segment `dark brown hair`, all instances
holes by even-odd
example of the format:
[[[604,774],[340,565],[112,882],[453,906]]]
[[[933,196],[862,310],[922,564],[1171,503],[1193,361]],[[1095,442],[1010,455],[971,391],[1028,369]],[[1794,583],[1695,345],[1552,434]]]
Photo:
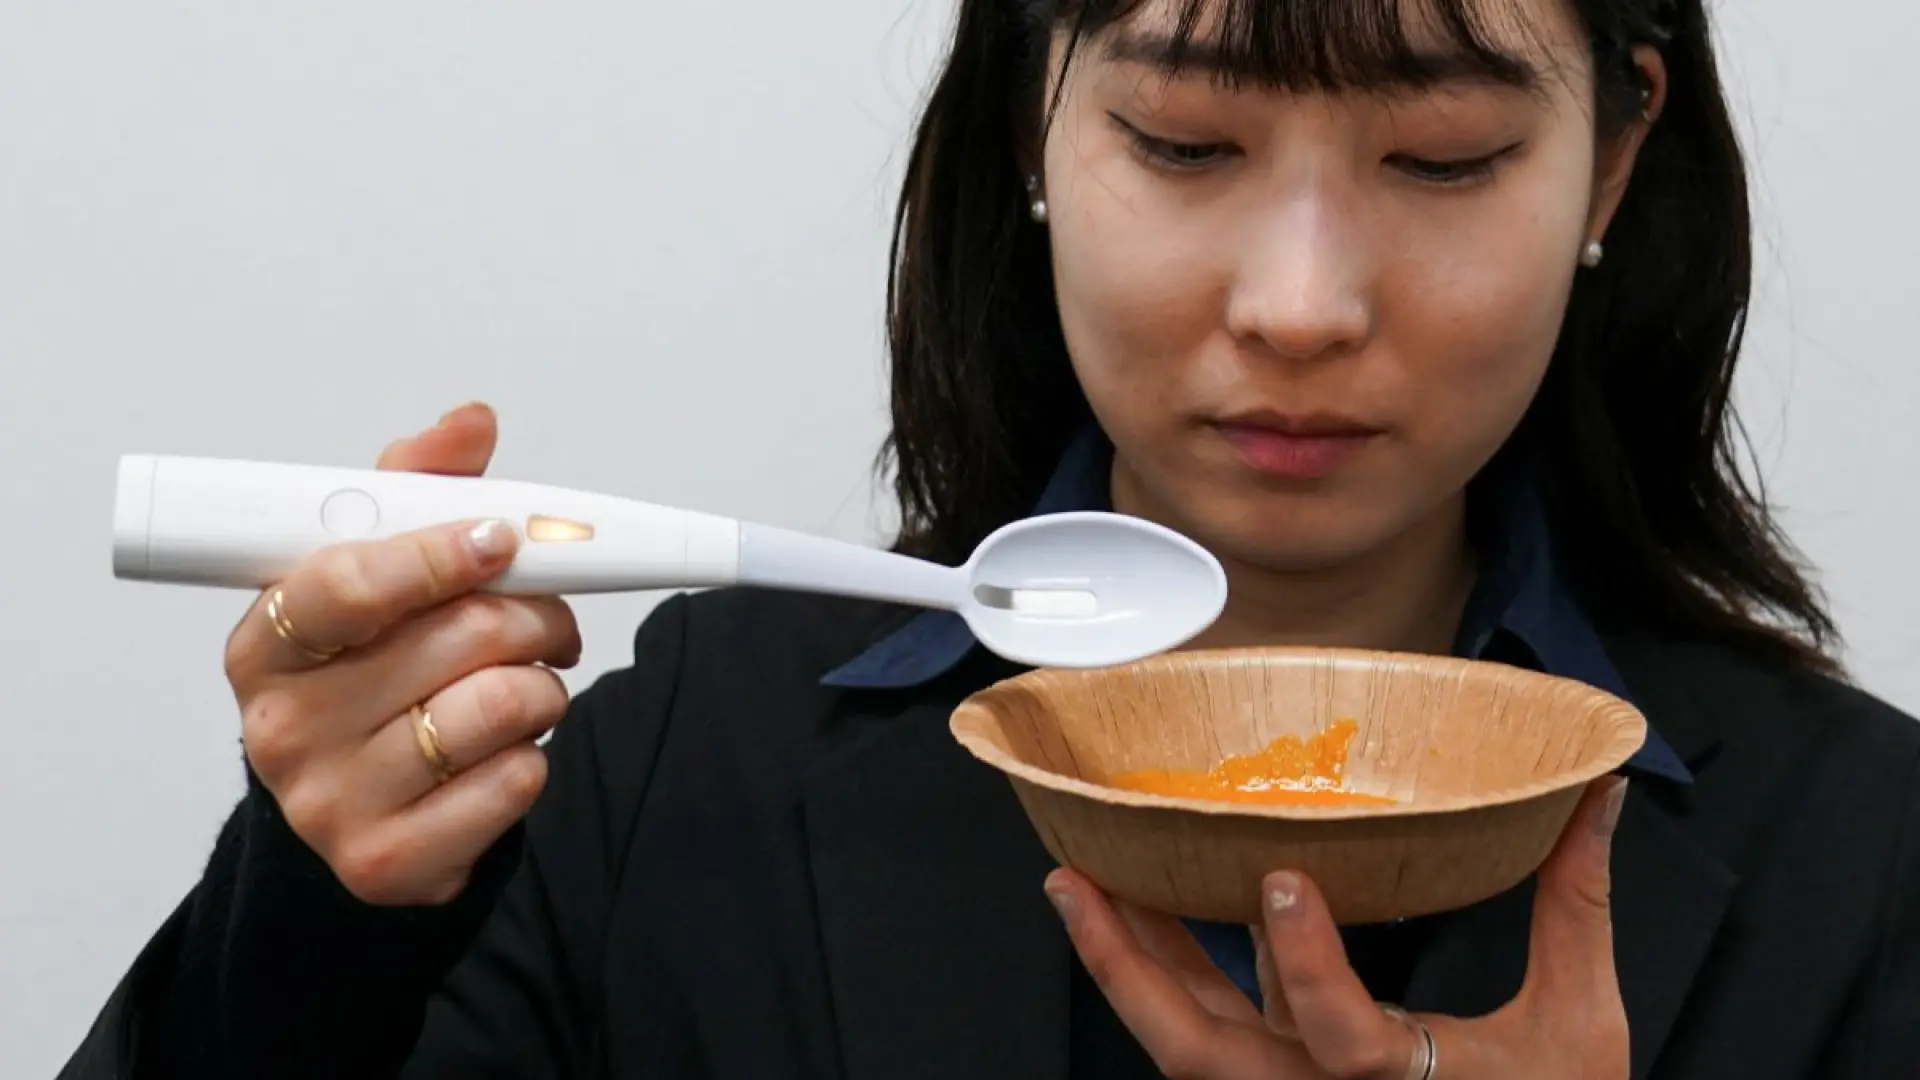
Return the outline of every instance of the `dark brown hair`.
[[[1544,385],[1506,453],[1523,444],[1541,463],[1550,518],[1570,577],[1600,621],[1731,643],[1763,658],[1836,673],[1834,624],[1758,488],[1741,470],[1743,439],[1729,398],[1751,289],[1751,224],[1744,162],[1723,95],[1702,0],[1564,0],[1591,42],[1596,138],[1613,136],[1640,110],[1643,81],[1630,53],[1641,43],[1661,49],[1669,79],[1667,100],[1641,151],[1633,180],[1608,232],[1606,261],[1579,277]],[[891,470],[901,516],[900,549],[957,564],[988,531],[1028,513],[1069,436],[1089,417],[1059,330],[1046,231],[1030,222],[1021,162],[1032,160],[1045,117],[1046,54],[1053,35],[1064,30],[1072,47],[1123,21],[1142,0],[962,0],[951,48],[919,124],[897,214],[889,302],[893,427],[880,463]],[[1418,84],[1433,76],[1407,38],[1403,0],[1187,0],[1163,63],[1172,71],[1185,64],[1203,15],[1210,20],[1206,45],[1228,77],[1297,90]],[[1487,0],[1424,0],[1424,10],[1462,55],[1496,79],[1517,74],[1486,28]]]

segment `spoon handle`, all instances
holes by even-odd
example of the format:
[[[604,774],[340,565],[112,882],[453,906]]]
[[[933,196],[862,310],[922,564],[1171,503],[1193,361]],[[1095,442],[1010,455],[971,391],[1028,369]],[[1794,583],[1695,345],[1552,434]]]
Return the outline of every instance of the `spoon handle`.
[[[741,523],[738,580],[744,584],[835,595],[953,611],[965,603],[966,572],[895,553],[753,523]]]
[[[732,584],[737,569],[740,527],[732,519],[618,497],[500,478],[453,476],[230,459],[130,454],[119,462],[113,516],[113,571],[119,579],[249,589],[272,585],[320,548],[347,542],[375,541],[445,523],[488,518],[502,520],[520,536],[522,544],[510,568],[484,586],[487,592],[527,595],[639,591]]]
[[[237,588],[265,588],[320,548],[345,541],[376,540],[441,523],[482,518],[504,519],[523,540],[512,566],[485,589],[511,594],[569,594],[748,584],[950,609],[966,600],[965,572],[891,553],[772,527],[619,497],[499,478],[459,477],[242,460],[134,454],[120,459],[114,510],[113,572],[122,579]]]

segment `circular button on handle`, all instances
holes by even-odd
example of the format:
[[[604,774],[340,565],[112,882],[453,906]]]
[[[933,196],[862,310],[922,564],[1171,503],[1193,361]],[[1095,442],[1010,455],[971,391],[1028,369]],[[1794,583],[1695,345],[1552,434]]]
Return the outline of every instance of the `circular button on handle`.
[[[359,539],[370,535],[379,524],[379,506],[371,495],[358,489],[343,489],[330,495],[323,504],[321,512],[323,526],[332,534],[343,539]]]

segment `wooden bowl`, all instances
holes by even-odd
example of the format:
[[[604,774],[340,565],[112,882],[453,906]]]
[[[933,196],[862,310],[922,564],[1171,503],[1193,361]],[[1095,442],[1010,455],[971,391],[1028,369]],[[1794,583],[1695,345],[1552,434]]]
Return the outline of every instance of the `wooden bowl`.
[[[972,754],[1007,774],[1042,843],[1058,862],[1082,872],[1114,896],[1181,917],[1258,924],[1261,880],[1270,871],[1290,868],[1314,879],[1341,924],[1378,922],[1465,907],[1522,883],[1548,856],[1588,782],[1620,767],[1646,740],[1645,717],[1624,701],[1577,682],[1486,662],[1352,650],[1258,649],[1179,652],[1104,670],[1038,670],[999,683],[967,698],[951,717],[950,731]],[[1395,805],[1266,805],[1153,794],[1112,786],[1113,777],[1140,768],[1207,769],[1229,756],[1255,752],[1280,736],[1312,737],[1342,718],[1357,722],[1345,769],[1345,788],[1395,799]]]

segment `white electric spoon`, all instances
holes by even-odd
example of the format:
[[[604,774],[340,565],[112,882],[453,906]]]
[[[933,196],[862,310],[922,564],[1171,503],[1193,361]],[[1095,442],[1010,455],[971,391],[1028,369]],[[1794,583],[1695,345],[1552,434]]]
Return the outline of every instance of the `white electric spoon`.
[[[253,589],[269,587],[315,550],[343,541],[377,539],[453,521],[492,518],[510,523],[524,542],[511,567],[487,588],[504,594],[581,594],[742,584],[864,598],[958,612],[983,646],[1016,663],[1039,667],[1098,667],[1128,662],[1178,647],[1211,625],[1224,607],[1227,581],[1211,554],[1175,531],[1129,516],[1095,512],[1043,515],[1006,525],[985,539],[963,566],[952,568],[872,548],[635,500],[520,481],[197,457],[128,455],[120,459],[114,515],[113,573],[120,579]]]

